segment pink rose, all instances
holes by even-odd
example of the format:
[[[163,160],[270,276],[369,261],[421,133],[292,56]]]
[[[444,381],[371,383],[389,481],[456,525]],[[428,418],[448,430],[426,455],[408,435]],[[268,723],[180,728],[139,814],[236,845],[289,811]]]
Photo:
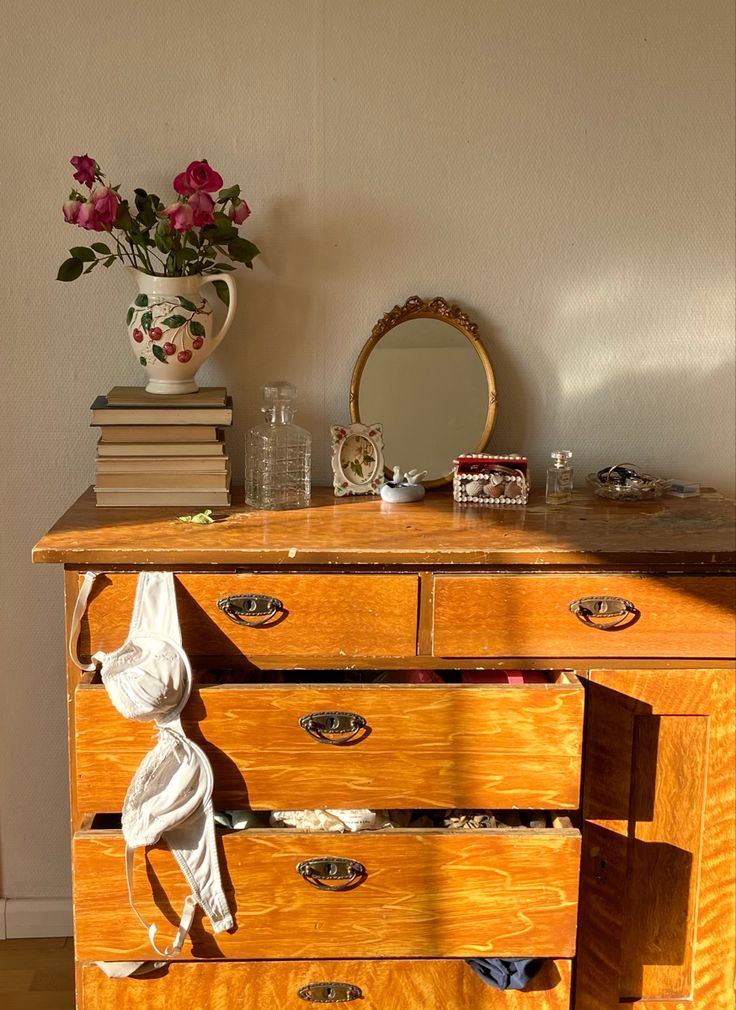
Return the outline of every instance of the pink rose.
[[[70,162],[77,170],[74,174],[74,179],[90,188],[94,184],[98,168],[96,161],[87,155],[75,156],[71,158]]]
[[[241,224],[249,217],[251,212],[249,207],[245,201],[235,200],[232,204],[229,214],[230,219],[237,225]]]
[[[64,218],[67,223],[78,224],[78,219],[79,211],[82,205],[81,201],[74,199],[68,199],[63,205],[63,210]]]
[[[187,203],[174,203],[162,211],[161,215],[169,218],[169,222],[172,228],[178,232],[185,232],[192,228],[193,224],[193,211],[191,206]]]
[[[110,230],[115,222],[117,217],[120,199],[116,191],[108,187],[104,186],[95,189],[91,194],[90,199],[94,206],[97,220],[104,229]]]
[[[176,192],[182,195],[188,195],[197,191],[203,191],[209,194],[218,190],[223,186],[222,177],[210,167],[206,160],[191,162],[185,171],[177,175],[174,180],[173,185]]]
[[[76,223],[84,229],[100,231],[105,230],[104,225],[98,222],[96,213],[95,206],[90,200],[80,205]]]
[[[213,214],[215,205],[211,197],[206,192],[196,191],[189,198],[188,203],[193,212],[193,224],[197,227],[203,227],[214,223],[214,218]]]

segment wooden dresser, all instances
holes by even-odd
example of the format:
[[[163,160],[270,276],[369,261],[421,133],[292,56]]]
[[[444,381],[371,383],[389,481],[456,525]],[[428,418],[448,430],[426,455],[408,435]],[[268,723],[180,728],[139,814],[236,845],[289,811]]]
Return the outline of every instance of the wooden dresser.
[[[149,958],[147,937],[127,904],[122,836],[115,817],[133,773],[152,743],[152,726],[122,720],[96,677],[68,664],[69,719],[78,1005],[83,1010],[291,1010],[343,1001],[366,1010],[603,1010],[637,1002],[651,1010],[732,1010],[734,1003],[734,690],[736,551],[732,505],[713,492],[694,499],[611,505],[580,492],[567,507],[549,508],[534,495],[526,508],[499,510],[458,506],[442,492],[413,505],[388,505],[375,498],[336,499],[319,489],[308,511],[258,514],[236,504],[211,526],[182,525],[171,510],[96,510],[90,490],[35,547],[34,561],[64,564],[67,630],[83,571],[99,571],[80,635],[80,655],[117,648],[126,637],[138,571],[144,568],[174,570],[184,643],[196,670],[196,686],[183,717],[188,734],[206,750],[214,767],[216,808],[262,810],[337,808],[548,811],[548,827],[459,830],[409,827],[342,835],[264,827],[219,833],[223,880],[235,911],[237,929],[215,936],[198,917],[180,960],[146,978],[110,980],[91,961]],[[187,886],[169,851],[161,845],[136,862],[135,897],[147,921],[175,923]],[[545,966],[526,992],[499,992],[487,986],[464,961],[476,957],[544,957]],[[235,623],[217,604],[232,595],[275,597],[281,604],[260,628]],[[353,886],[341,891],[313,887],[296,865],[323,858],[333,867],[361,864]],[[446,684],[365,683],[369,670],[445,670]],[[544,671],[525,683],[462,683],[462,670]]]

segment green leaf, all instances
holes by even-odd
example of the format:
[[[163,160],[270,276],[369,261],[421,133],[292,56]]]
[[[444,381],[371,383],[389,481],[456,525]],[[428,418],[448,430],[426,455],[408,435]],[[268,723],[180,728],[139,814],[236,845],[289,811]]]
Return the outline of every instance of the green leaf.
[[[90,262],[95,260],[95,254],[89,247],[72,247],[69,251],[74,258],[84,262]]]
[[[83,268],[83,262],[79,259],[72,257],[63,262],[59,269],[57,276],[57,280],[68,282],[76,279],[82,274]]]
[[[126,317],[126,323],[129,327],[134,317],[135,313],[135,309],[131,306],[128,310]]]
[[[186,523],[201,524],[211,524],[216,521],[212,518],[212,509],[207,509],[202,512],[192,515],[186,515],[177,517],[179,521]]]
[[[139,209],[138,220],[141,226],[146,230],[150,229],[158,221],[155,211],[150,206],[146,205]]]
[[[168,253],[171,251],[173,244],[173,238],[167,225],[165,229],[161,229],[161,224],[158,225],[155,236],[155,244],[158,249],[164,253]]]
[[[196,305],[188,299],[182,296],[178,296],[178,301],[181,306],[189,311],[196,312],[197,310]]]
[[[248,264],[259,254],[258,248],[251,242],[241,237],[237,237],[228,243],[228,253],[232,259],[241,262]]]
[[[114,255],[110,255],[104,262],[104,268],[110,268],[115,261],[117,257]]]
[[[217,202],[222,203],[227,202],[227,200],[237,199],[240,195],[240,189],[239,185],[235,185],[226,189],[222,189],[219,193]]]
[[[203,325],[199,322],[191,319],[190,324],[190,328],[191,332],[194,336],[198,336],[205,337],[205,329]]]
[[[152,320],[152,311],[146,311],[141,317],[141,325],[145,332],[148,332],[151,326]]]
[[[91,248],[99,253],[110,256],[111,252],[108,246],[103,243],[99,242],[93,242]]]
[[[134,188],[134,194],[144,200],[146,200],[148,196],[147,192],[142,188]]]
[[[162,347],[154,343],[152,346],[152,351],[155,358],[160,361],[168,364],[167,357]]]
[[[172,328],[180,327],[185,324],[187,320],[182,316],[177,314],[173,314],[164,319],[161,325],[165,327]]]
[[[143,366],[145,366],[147,362],[146,363],[146,358],[142,356],[140,356],[139,359],[139,363]]]
[[[116,227],[126,232],[130,232],[132,228],[132,219],[130,214],[128,202],[126,201],[122,201],[119,206],[115,224]]]
[[[96,266],[100,261],[95,259],[95,260],[90,263],[89,264],[84,271],[85,275],[91,272]]]
[[[149,303],[148,295],[142,293],[137,295],[134,302],[135,305],[141,307],[147,307]]]
[[[196,250],[191,248],[186,247],[180,250],[180,257],[183,262],[187,262],[192,261],[198,259],[199,254]]]
[[[220,262],[221,263],[215,263],[212,270],[217,271],[230,272],[235,270],[236,268],[231,264],[224,263]]]
[[[208,245],[215,245],[228,242],[238,237],[237,229],[230,224],[211,228],[211,230],[203,230],[202,233],[203,244]]]
[[[220,279],[216,281],[212,282],[218,297],[225,305],[229,307],[230,301],[230,296],[229,289],[226,283]]]

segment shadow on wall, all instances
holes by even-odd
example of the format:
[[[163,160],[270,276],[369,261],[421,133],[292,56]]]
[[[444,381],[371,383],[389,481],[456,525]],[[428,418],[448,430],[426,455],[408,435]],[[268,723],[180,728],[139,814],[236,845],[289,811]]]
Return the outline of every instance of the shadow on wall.
[[[227,437],[235,466],[235,483],[242,482],[242,449],[246,429],[260,421],[261,387],[266,381],[286,378],[298,385],[297,422],[312,433],[315,471],[329,471],[329,426],[333,421],[335,391],[343,388],[340,368],[345,364],[344,355],[332,360],[336,329],[342,326],[337,317],[339,295],[347,283],[355,286],[363,271],[360,260],[341,258],[340,247],[347,230],[357,227],[356,222],[326,218],[319,211],[295,199],[272,200],[268,214],[258,221],[260,234],[269,236],[267,245],[256,261],[252,272],[238,275],[239,310],[231,333],[200,375],[204,383],[228,386],[236,400],[235,422]],[[363,208],[358,211],[362,239],[361,258],[374,259],[386,242],[397,241],[398,227],[393,221],[394,234],[390,234],[378,208]],[[344,379],[344,414],[347,421],[349,371]],[[357,358],[361,341],[357,341],[354,354]],[[347,363],[352,370],[353,354]]]
[[[583,486],[585,474],[610,464],[628,462],[661,476],[690,478],[706,485],[718,484],[724,469],[733,470],[733,461],[711,460],[704,457],[700,448],[731,437],[723,429],[721,405],[733,402],[733,363],[724,361],[694,371],[666,363],[638,367],[634,356],[623,362],[619,353],[604,361],[585,363],[582,349],[580,362],[567,373],[565,363],[556,361],[553,354],[534,351],[534,371],[528,368],[508,344],[508,338],[482,312],[473,308],[468,312],[479,321],[481,334],[494,368],[498,394],[498,416],[489,447],[496,452],[519,452],[529,455],[534,487],[542,487],[551,449],[561,447],[573,449],[576,486]],[[693,472],[692,462],[680,466],[679,458],[702,458],[702,469]],[[543,377],[542,385],[533,386],[535,375]],[[718,487],[727,494],[732,488]]]

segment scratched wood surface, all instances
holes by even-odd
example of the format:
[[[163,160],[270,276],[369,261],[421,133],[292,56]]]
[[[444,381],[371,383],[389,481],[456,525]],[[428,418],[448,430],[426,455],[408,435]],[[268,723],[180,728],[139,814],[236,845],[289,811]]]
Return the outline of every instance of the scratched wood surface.
[[[467,576],[435,576],[433,652],[440,656],[535,655],[589,657],[668,657],[729,658],[736,655],[736,579],[731,576],[645,576],[589,573],[563,574],[528,574]],[[641,616],[619,629],[610,632],[587,626],[569,609],[570,602],[590,596],[616,596],[633,603]]]
[[[221,686],[196,689],[182,715],[186,731],[208,754],[214,770],[214,804],[221,809],[418,808],[562,808],[578,806],[583,718],[583,691],[580,684],[564,683],[486,686]],[[138,764],[151,747],[151,725],[122,720],[102,686],[83,686],[77,691],[75,760],[79,808],[86,812],[121,810],[125,793]],[[352,712],[366,719],[366,727],[347,746],[328,745],[310,736],[298,723],[304,715],[329,711]]]
[[[87,565],[129,564],[190,566],[216,564],[331,565],[397,564],[509,564],[554,565],[567,564],[676,565],[684,560],[693,565],[733,564],[736,560],[733,503],[714,492],[684,500],[668,497],[641,503],[608,503],[584,491],[576,492],[572,503],[564,507],[546,507],[541,491],[533,492],[528,507],[500,509],[456,505],[447,492],[430,492],[420,504],[390,505],[373,496],[336,500],[329,489],[315,488],[310,509],[280,512],[259,512],[246,508],[237,489],[233,508],[216,510],[220,521],[207,527],[177,522],[178,509],[96,509],[92,489],[85,492],[34,549],[34,561]]]
[[[242,958],[539,956],[568,957],[575,951],[580,836],[573,831],[519,829],[462,831],[393,829],[388,831],[335,834],[256,829],[222,835],[224,886],[233,903],[237,930],[214,936],[198,915],[184,956]],[[76,956],[81,960],[145,959],[151,956],[147,935],[127,902],[123,841],[120,831],[78,831],[73,842]],[[169,850],[158,845],[135,859],[134,897],[142,917],[169,933],[188,892],[187,883]],[[350,890],[334,893],[315,889],[295,869],[300,860],[326,857],[359,860],[367,875]]]
[[[213,574],[179,574],[176,578],[176,600],[184,647],[191,656],[219,656],[224,659],[252,654],[277,656],[286,654],[387,657],[416,655],[418,592],[418,578],[414,575],[277,574],[263,575],[217,573]],[[82,656],[118,648],[127,638],[138,575],[116,573],[100,576],[94,584],[80,632],[79,649]],[[218,599],[241,594],[261,594],[279,599],[284,608],[263,626],[253,628],[236,624],[217,607]]]
[[[593,671],[589,694],[584,815],[584,854],[581,870],[580,934],[575,1010],[611,1010],[638,1000],[650,1010],[734,1010],[736,892],[734,794],[735,743],[733,670]]]
[[[307,1004],[297,993],[302,986],[320,982],[342,981],[359,987],[362,994],[355,1004],[362,1010],[569,1010],[571,961],[563,960],[546,962],[538,976],[530,982],[524,992],[494,990],[480,979],[463,960],[382,960],[348,961],[317,961],[194,963],[177,963],[149,978],[110,980],[94,964],[83,967],[83,996],[79,1010],[178,1010],[187,1006],[201,1010],[303,1010]]]

